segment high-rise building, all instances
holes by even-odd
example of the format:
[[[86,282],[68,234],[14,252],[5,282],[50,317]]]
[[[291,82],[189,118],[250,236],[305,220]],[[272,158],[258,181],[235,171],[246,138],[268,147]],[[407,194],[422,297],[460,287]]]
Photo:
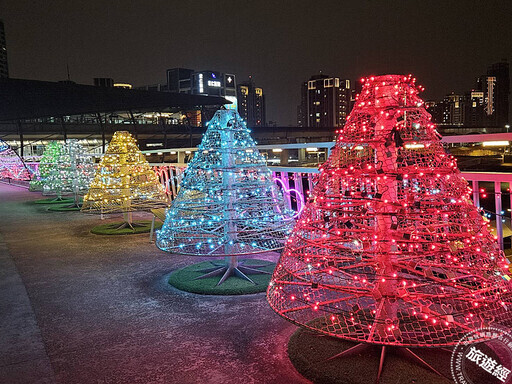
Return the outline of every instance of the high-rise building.
[[[456,94],[453,92],[444,97],[441,101],[437,102],[433,101],[428,101],[424,103],[427,110],[432,116],[432,121],[438,125],[453,126],[460,126],[464,125],[466,113],[466,98],[462,95]]]
[[[428,112],[431,114],[433,122],[439,125],[450,125],[451,118],[450,117],[450,108],[448,103],[446,97],[440,101],[429,101],[425,102],[425,106]]]
[[[9,77],[8,66],[7,54],[6,39],[3,21],[1,19],[0,22],[0,78],[7,78]]]
[[[501,62],[492,64],[488,67],[486,76],[481,80],[485,94],[486,105],[485,106],[485,122],[487,126],[502,127],[509,123],[509,101],[510,87],[509,64],[505,59]]]
[[[301,102],[299,106],[297,108],[297,126],[300,127],[307,127],[308,125],[307,105],[308,89],[308,82],[303,82],[301,85]]]
[[[196,71],[191,69],[181,68],[167,69],[167,89],[171,92],[187,93],[203,95],[222,96],[233,103],[226,108],[237,109],[237,92],[235,75],[222,73],[217,71]]]
[[[484,113],[485,101],[484,92],[480,90],[473,90],[470,92],[466,93],[465,97],[464,112],[464,125],[468,127],[484,127]]]
[[[501,62],[493,64],[488,67],[487,74],[477,78],[475,86],[470,92],[466,92],[464,96],[452,93],[444,97],[443,101],[435,102],[427,102],[426,106],[428,110],[432,115],[432,120],[439,125],[477,127],[503,127],[510,122],[509,117],[509,97],[510,89],[509,64],[505,60]]]
[[[170,92],[181,93],[191,93],[191,77],[194,71],[195,70],[190,69],[182,68],[167,69],[167,79],[168,89]]]
[[[248,127],[257,127],[266,125],[265,97],[262,88],[256,87],[251,77],[250,77],[248,81],[240,83],[238,86],[237,96],[238,102],[238,111],[240,115],[247,123]]]
[[[236,79],[235,75],[210,70],[196,71],[192,69],[182,68],[173,68],[167,70],[167,84],[157,84],[158,88],[156,90],[180,93],[185,93],[209,96],[220,96],[232,102],[224,106],[227,108],[237,110],[237,92]],[[186,113],[187,118],[193,126],[200,126],[204,121],[209,120],[209,117],[205,120],[203,114],[199,111],[191,110]],[[148,86],[147,89],[151,90],[156,86]]]
[[[448,124],[455,126],[462,126],[464,123],[464,96],[462,95],[456,94],[453,92],[445,97],[445,102],[448,107],[449,115],[449,119]]]
[[[344,124],[345,120],[351,109],[353,92],[350,81],[322,74],[312,76],[301,88],[301,105],[298,110],[298,125],[310,127],[338,127]]]

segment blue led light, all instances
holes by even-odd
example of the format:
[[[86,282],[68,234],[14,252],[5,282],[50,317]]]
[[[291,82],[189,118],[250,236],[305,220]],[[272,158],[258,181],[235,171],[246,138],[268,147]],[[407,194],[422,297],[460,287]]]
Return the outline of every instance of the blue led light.
[[[289,233],[294,223],[292,219],[295,212],[286,207],[280,188],[274,183],[271,172],[266,165],[264,156],[260,154],[238,114],[233,110],[218,110],[211,120],[195,155],[186,170],[177,196],[169,210],[162,229],[157,232],[157,246],[163,250],[177,253],[199,255],[239,255],[263,252],[282,248],[284,239]],[[183,224],[184,220],[191,225]]]

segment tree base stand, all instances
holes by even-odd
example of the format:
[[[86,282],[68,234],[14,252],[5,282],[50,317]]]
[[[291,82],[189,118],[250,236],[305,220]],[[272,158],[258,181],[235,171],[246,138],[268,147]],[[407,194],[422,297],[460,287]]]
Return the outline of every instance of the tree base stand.
[[[49,198],[41,199],[33,201],[34,204],[70,204],[74,203],[74,199],[72,198],[65,198],[51,197],[53,198]]]
[[[209,262],[214,266],[200,270],[204,274],[195,278],[194,280],[218,276],[222,276],[216,285],[219,286],[225,282],[229,278],[235,276],[250,282],[254,285],[258,285],[247,275],[262,274],[269,274],[273,273],[258,268],[268,266],[268,263],[246,265],[244,267],[245,260],[237,262],[237,265],[228,265],[225,263],[213,261]]]
[[[70,204],[66,202],[59,205],[55,204],[48,208],[49,211],[66,212],[67,211],[80,211],[82,202],[81,199],[78,203],[74,201]]]
[[[169,278],[169,284],[181,290],[198,294],[213,295],[239,295],[265,292],[267,288],[275,264],[264,260],[248,259],[239,262],[237,267],[231,267],[227,265],[222,261],[206,261],[177,270],[172,273]]]
[[[451,377],[450,368],[451,351],[439,348],[416,348],[384,347],[377,345],[355,343],[333,337],[326,336],[300,328],[291,337],[288,344],[288,355],[295,368],[304,376],[313,382],[332,383],[361,384],[378,383],[382,384],[401,383],[430,384],[447,384],[453,382],[445,377]],[[427,364],[431,369],[425,368]]]
[[[375,382],[377,384],[379,383],[382,374],[387,351],[391,350],[396,354],[409,361],[415,363],[431,372],[435,373],[439,376],[444,376],[423,359],[420,357],[409,348],[403,347],[383,346],[385,345],[378,346],[366,343],[359,343],[327,359],[327,361],[359,354],[371,353],[376,348],[380,348],[380,357],[377,375]]]
[[[42,185],[34,184],[29,184],[29,191],[32,192],[42,192],[43,190],[43,189]]]
[[[142,220],[144,221],[139,221],[130,223],[124,222],[113,222],[96,226],[91,229],[91,233],[99,235],[125,235],[145,233],[149,233],[151,230],[151,221],[147,220]],[[157,227],[157,224],[154,225]]]
[[[80,211],[80,207],[79,207],[74,204],[66,204],[60,205],[54,204],[48,208],[48,211],[60,212],[75,211]]]

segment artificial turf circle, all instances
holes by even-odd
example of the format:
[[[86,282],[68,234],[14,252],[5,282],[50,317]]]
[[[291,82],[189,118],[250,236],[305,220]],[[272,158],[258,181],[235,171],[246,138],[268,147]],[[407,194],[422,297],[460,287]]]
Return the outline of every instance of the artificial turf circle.
[[[112,222],[96,226],[91,229],[91,233],[99,235],[125,235],[145,233],[149,233],[151,229],[151,221],[147,220],[133,222],[138,225],[133,228],[127,227],[120,229],[116,229],[124,223],[122,222]],[[162,225],[162,223],[155,223],[155,230],[160,228]]]
[[[170,285],[183,291],[199,294],[208,295],[238,295],[251,294],[265,292],[270,281],[271,274],[255,274],[247,275],[257,284],[255,285],[246,280],[236,276],[231,276],[219,286],[216,286],[222,276],[217,276],[201,279],[193,280],[205,273],[200,270],[213,267],[211,261],[206,261],[191,265],[175,271],[171,274],[168,281]],[[249,267],[252,265],[259,265],[267,263],[269,265],[257,269],[269,272],[274,270],[276,264],[263,260],[252,259],[244,261],[243,265]]]
[[[74,201],[75,200],[71,198],[67,198],[58,200],[54,197],[50,197],[50,198],[41,199],[33,201],[34,204],[72,204]]]
[[[380,353],[380,346],[375,346],[358,354],[335,358],[329,361],[328,359],[357,344],[334,337],[325,336],[300,327],[291,337],[288,344],[288,355],[292,363],[299,373],[314,383],[331,384],[363,384],[374,383],[376,379],[379,365]],[[383,371],[379,384],[411,383],[420,384],[443,384],[454,383],[446,377],[451,377],[450,364],[451,353],[437,348],[416,348],[410,349],[445,376],[441,377],[426,369],[395,354],[387,348]]]

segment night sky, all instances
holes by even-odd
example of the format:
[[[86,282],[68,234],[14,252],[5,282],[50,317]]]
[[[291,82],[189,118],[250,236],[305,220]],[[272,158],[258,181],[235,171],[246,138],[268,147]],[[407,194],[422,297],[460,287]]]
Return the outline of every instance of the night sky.
[[[277,121],[278,125],[295,125],[301,83],[320,70],[324,73],[354,80],[366,75],[386,73],[413,73],[426,88],[423,99],[439,98],[453,90],[461,92],[471,89],[475,78],[485,72],[488,64],[507,58],[512,62],[512,1],[467,0],[421,1],[349,1],[225,1],[187,1],[157,0],[136,1],[74,0],[44,1],[0,0],[0,18],[5,21],[10,77],[54,81],[67,79],[66,63],[69,64],[71,80],[91,85],[93,77],[112,77],[115,81],[131,83],[136,86],[165,81],[165,69],[176,67],[216,70],[236,74],[239,83],[250,75],[265,90],[267,105],[267,120]]]

